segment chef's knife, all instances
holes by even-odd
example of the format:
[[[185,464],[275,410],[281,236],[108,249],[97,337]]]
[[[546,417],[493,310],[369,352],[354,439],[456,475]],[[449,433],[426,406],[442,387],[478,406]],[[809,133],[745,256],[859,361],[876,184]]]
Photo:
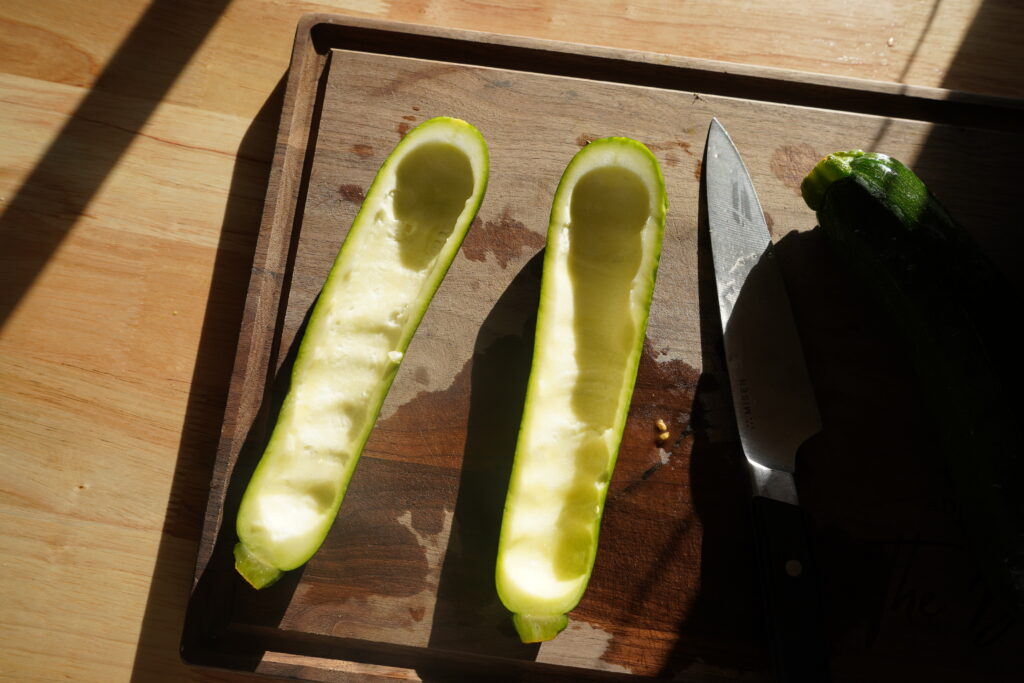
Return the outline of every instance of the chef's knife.
[[[820,616],[820,589],[813,574],[804,515],[799,506],[794,474],[797,448],[822,427],[785,287],[774,253],[771,237],[748,171],[726,130],[713,118],[709,128],[704,161],[709,228],[726,360],[740,439],[749,467],[753,489],[752,513],[776,670],[780,681],[827,681],[828,669]]]

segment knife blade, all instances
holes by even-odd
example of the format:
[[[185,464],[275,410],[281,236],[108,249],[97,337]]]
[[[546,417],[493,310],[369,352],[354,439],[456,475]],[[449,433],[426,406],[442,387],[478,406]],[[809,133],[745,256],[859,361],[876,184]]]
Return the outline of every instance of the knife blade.
[[[713,118],[708,130],[704,166],[709,229],[727,369],[741,445],[748,464],[753,492],[751,509],[776,673],[780,681],[824,681],[828,679],[827,656],[821,629],[820,588],[813,571],[806,523],[800,507],[794,476],[798,448],[821,429],[821,421],[782,275],[777,262],[771,236],[750,175],[727,131]]]

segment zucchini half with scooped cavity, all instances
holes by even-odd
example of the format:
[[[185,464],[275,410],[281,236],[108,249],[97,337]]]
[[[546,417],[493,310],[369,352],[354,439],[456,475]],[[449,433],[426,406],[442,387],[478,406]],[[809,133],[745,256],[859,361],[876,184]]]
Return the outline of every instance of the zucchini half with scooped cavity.
[[[490,161],[486,144],[478,129],[459,119],[438,116],[417,126],[397,145],[378,172],[340,250],[312,312],[297,353],[291,384],[266,448],[242,498],[236,525],[239,540],[234,550],[236,569],[253,586],[260,589],[275,582],[282,573],[305,564],[322,544],[336,516],[359,457],[416,328],[458,250],[485,194]]]
[[[553,639],[568,623],[567,613],[577,605],[589,582],[597,549],[599,528],[608,485],[616,461],[640,359],[661,249],[667,203],[663,177],[656,159],[642,143],[626,138],[606,138],[594,141],[578,152],[564,172],[553,201],[546,245],[533,361],[502,524],[496,567],[496,588],[524,643]]]

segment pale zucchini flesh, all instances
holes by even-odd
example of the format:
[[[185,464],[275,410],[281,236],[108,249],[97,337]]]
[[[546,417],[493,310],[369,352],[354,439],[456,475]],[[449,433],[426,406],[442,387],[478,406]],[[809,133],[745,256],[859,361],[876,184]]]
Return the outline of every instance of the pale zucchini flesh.
[[[667,206],[664,182],[658,163],[646,146],[626,138],[602,138],[581,149],[565,170],[554,199],[547,237],[534,355],[499,540],[496,579],[497,590],[524,642],[549,640],[567,626],[567,616],[584,594],[596,557],[600,522],[609,481],[616,461],[640,359],[659,260]]]
[[[411,339],[433,295],[447,271],[481,203],[487,185],[489,162],[486,144],[479,132],[465,121],[439,116],[416,127],[399,143],[377,173],[313,309],[297,353],[290,386],[267,446],[242,498],[237,519],[236,569],[251,585],[261,589],[309,560],[321,545],[336,516],[359,457]]]

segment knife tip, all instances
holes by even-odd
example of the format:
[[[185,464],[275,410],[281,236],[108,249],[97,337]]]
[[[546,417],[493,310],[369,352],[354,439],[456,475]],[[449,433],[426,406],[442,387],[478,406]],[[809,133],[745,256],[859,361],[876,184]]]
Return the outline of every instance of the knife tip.
[[[719,134],[725,133],[724,126],[720,123],[716,117],[712,117],[711,121],[709,125],[708,133],[710,137],[712,132],[717,130]]]

